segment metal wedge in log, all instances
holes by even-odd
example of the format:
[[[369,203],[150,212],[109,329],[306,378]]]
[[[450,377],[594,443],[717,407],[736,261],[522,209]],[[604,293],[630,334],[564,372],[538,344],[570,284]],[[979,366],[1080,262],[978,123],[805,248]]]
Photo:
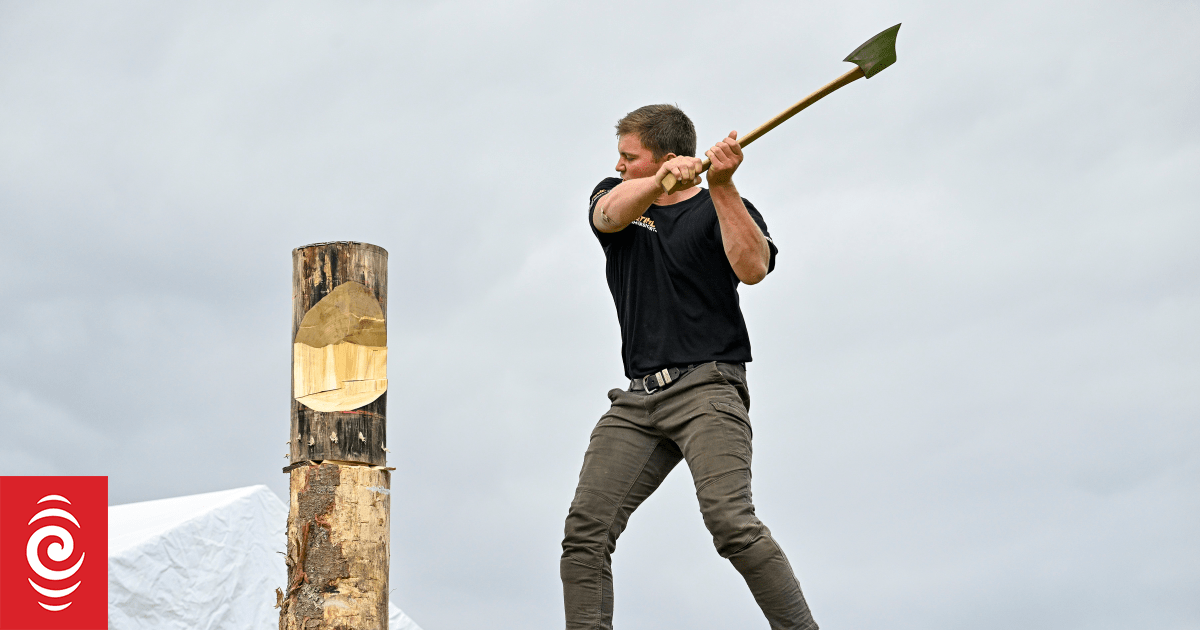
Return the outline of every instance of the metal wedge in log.
[[[844,61],[856,64],[855,68],[849,71],[812,93],[742,137],[738,139],[739,146],[744,148],[755,140],[809,106],[831,93],[860,78],[871,78],[897,61],[895,45],[899,29],[901,25],[897,24],[876,35],[853,51]],[[660,183],[665,193],[670,194],[678,188],[676,178],[668,172]],[[707,171],[712,163],[706,155],[702,160],[701,173]]]

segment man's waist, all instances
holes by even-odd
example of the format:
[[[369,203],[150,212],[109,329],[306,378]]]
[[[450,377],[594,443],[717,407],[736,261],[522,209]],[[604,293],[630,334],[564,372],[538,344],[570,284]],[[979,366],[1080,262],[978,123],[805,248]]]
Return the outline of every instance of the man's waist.
[[[715,363],[719,369],[723,366],[735,367],[744,373],[745,369],[745,362],[707,361],[682,365],[667,366],[635,378],[631,379],[629,391],[644,391],[648,393],[654,393],[669,387],[696,369],[708,363]]]

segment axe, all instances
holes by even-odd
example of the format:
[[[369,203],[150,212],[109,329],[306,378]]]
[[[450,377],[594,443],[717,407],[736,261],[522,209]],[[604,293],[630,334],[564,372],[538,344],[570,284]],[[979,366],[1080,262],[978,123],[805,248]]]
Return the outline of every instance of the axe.
[[[739,146],[743,148],[796,114],[832,92],[860,78],[869,78],[896,62],[895,44],[900,23],[874,36],[851,53],[844,61],[854,63],[856,67],[809,95],[761,125],[738,140]],[[660,183],[665,193],[669,194],[675,191],[678,181],[668,172]],[[704,156],[700,173],[707,171],[711,165],[710,158]]]

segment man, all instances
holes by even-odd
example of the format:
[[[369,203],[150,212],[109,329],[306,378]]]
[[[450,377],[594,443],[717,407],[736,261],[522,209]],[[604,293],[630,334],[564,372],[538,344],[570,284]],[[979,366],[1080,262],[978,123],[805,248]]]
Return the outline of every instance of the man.
[[[776,251],[760,213],[740,196],[731,178],[743,159],[735,131],[706,152],[712,164],[708,174],[708,190],[700,188],[701,161],[695,155],[696,133],[685,113],[670,105],[649,105],[627,114],[617,125],[620,179],[607,178],[593,190],[587,218],[607,257],[607,277],[621,328],[624,369],[631,383],[627,391],[609,391],[612,406],[593,430],[567,520],[560,567],[568,630],[611,629],[613,605],[611,554],[632,512],[647,498],[681,459],[688,461],[703,517],[719,553],[741,573],[773,629],[817,629],[789,563],[767,528],[756,518],[750,490],[751,432],[745,363],[751,360],[749,339],[738,301],[738,283],[757,284],[773,269]],[[680,182],[678,190],[666,195],[659,184],[669,172]]]

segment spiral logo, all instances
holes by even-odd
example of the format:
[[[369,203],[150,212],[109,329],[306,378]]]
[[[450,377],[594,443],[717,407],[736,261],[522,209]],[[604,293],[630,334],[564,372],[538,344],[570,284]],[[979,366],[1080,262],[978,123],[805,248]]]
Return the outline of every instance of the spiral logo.
[[[45,503],[52,505],[40,510],[29,521],[29,525],[42,520],[47,521],[30,536],[26,546],[26,558],[29,566],[38,577],[51,584],[45,586],[27,577],[30,586],[39,594],[38,603],[44,609],[55,612],[68,608],[72,602],[67,599],[82,584],[82,580],[71,581],[84,563],[86,553],[80,552],[78,560],[68,568],[48,568],[42,556],[42,543],[49,538],[51,542],[45,547],[44,556],[55,567],[66,567],[75,552],[75,542],[72,533],[59,524],[71,523],[78,532],[80,525],[74,515],[66,508],[55,505],[60,503],[70,507],[70,501],[61,495],[47,495],[36,501],[39,505]],[[42,601],[42,596],[50,601]]]

